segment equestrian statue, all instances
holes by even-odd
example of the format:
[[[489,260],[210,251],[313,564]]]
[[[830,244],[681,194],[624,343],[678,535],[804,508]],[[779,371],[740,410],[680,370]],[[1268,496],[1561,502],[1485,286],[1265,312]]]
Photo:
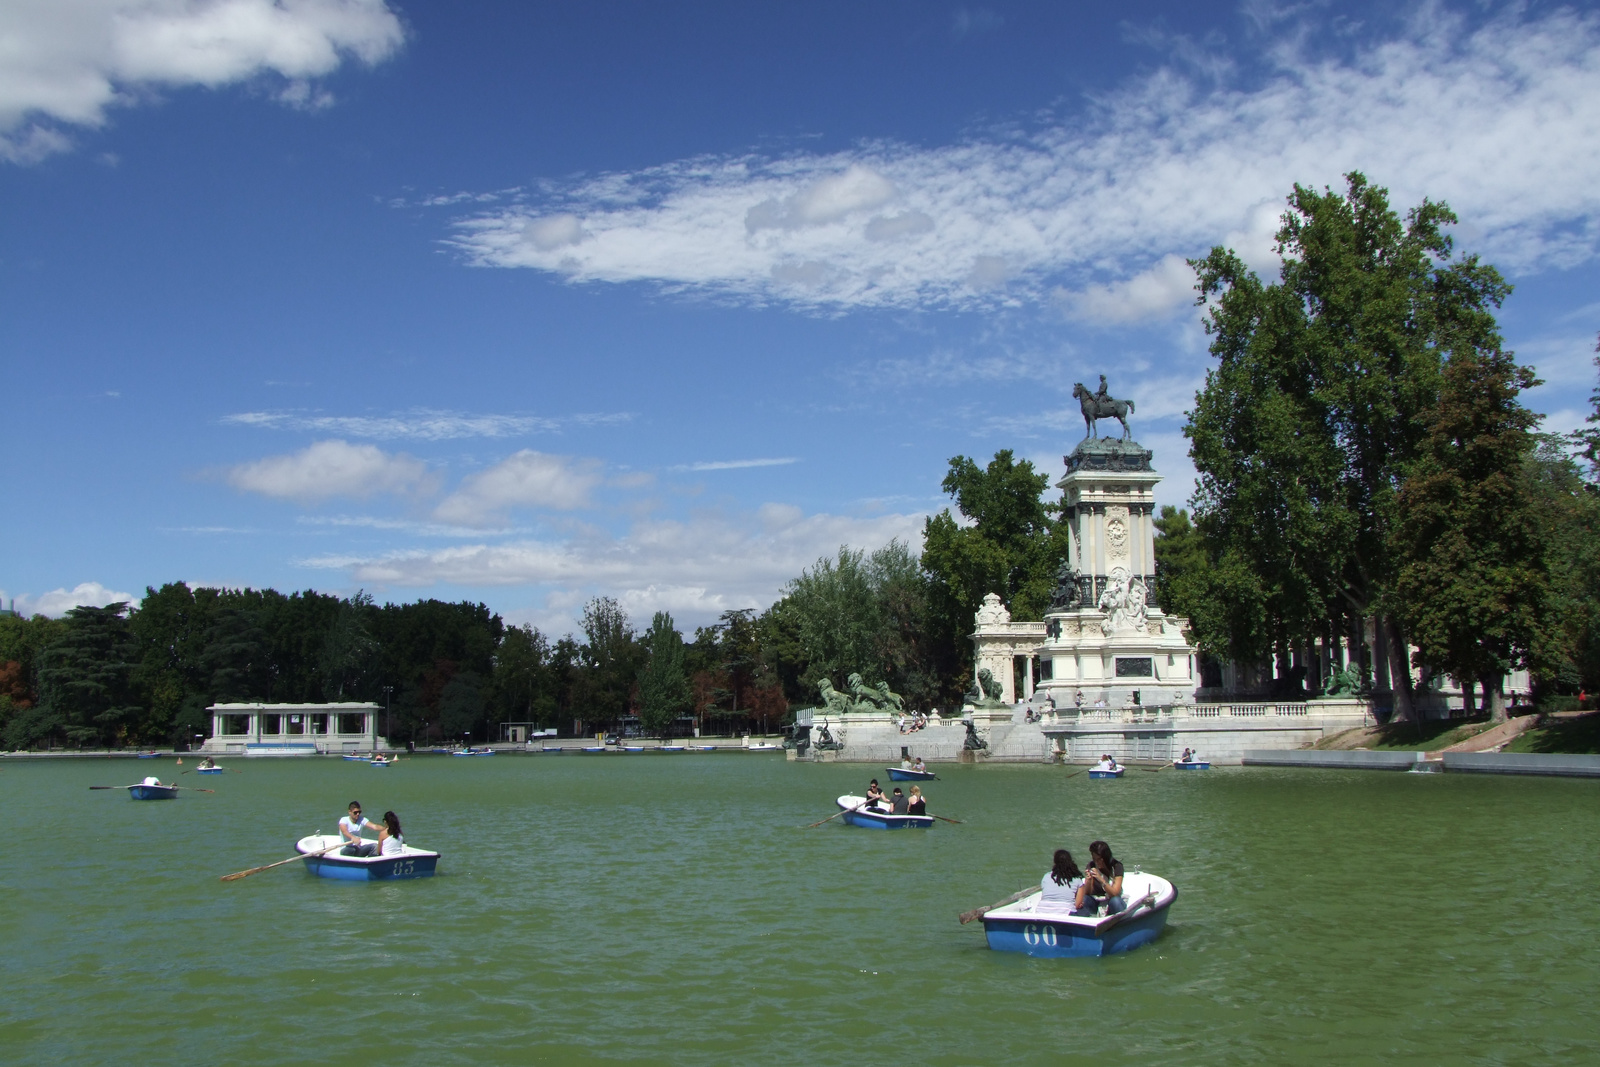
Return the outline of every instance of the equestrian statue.
[[[1131,433],[1126,417],[1136,409],[1133,401],[1113,398],[1108,395],[1106,376],[1101,374],[1099,391],[1092,393],[1080,382],[1075,384],[1072,396],[1078,399],[1086,425],[1086,439],[1097,434],[1097,420],[1104,418],[1114,418],[1122,424],[1122,441],[1131,440]]]

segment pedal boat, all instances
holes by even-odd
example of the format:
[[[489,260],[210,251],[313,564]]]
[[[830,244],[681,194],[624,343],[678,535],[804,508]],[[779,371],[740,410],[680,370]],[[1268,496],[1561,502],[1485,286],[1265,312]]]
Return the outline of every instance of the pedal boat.
[[[891,781],[912,781],[931,780],[937,777],[934,772],[926,770],[919,771],[911,768],[889,767],[886,770]]]
[[[1211,769],[1211,765],[1209,761],[1173,761],[1173,768],[1181,770],[1207,770]]]
[[[178,787],[174,785],[158,785],[136,784],[127,787],[132,800],[151,800],[176,799],[178,794]]]
[[[836,803],[845,813],[840,820],[850,825],[869,829],[890,830],[909,828],[932,828],[935,821],[931,815],[896,815],[860,807],[866,803],[866,797],[846,795],[837,798]]]
[[[1111,779],[1123,777],[1126,769],[1124,766],[1119,766],[1114,769],[1101,769],[1097,767],[1089,770],[1089,777],[1092,779]]]
[[[1129,951],[1155,940],[1165,926],[1168,910],[1178,894],[1175,887],[1165,878],[1143,873],[1131,873],[1124,876],[1124,898],[1130,905],[1123,911],[1106,917],[1072,916],[1068,905],[1041,905],[1039,891],[1019,901],[990,911],[982,916],[988,945],[992,950],[1015,952],[1042,958],[1096,957]]]
[[[358,881],[383,881],[434,876],[440,853],[403,845],[399,855],[359,857],[341,855],[338,847],[319,856],[309,856],[304,862],[309,872],[324,878]],[[302,854],[316,853],[331,846],[340,845],[340,835],[310,835],[297,842],[296,849]]]

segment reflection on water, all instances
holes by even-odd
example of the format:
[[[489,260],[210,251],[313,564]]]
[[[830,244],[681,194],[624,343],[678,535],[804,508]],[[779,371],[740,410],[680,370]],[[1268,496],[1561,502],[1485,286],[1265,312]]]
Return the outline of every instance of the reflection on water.
[[[1595,782],[1285,770],[1144,773],[1102,782],[1048,766],[942,768],[929,810],[966,820],[925,832],[881,833],[830,825],[803,831],[881,768],[786,764],[779,755],[715,754],[410,759],[389,770],[320,759],[243,761],[175,803],[139,803],[85,786],[124,784],[133,762],[4,763],[0,783],[9,846],[0,882],[0,1062],[492,1063],[642,1061],[983,1064],[1135,1056],[1162,1063],[1356,1062],[1411,1057],[1438,1063],[1558,1062],[1597,1052],[1591,1005],[1599,988]],[[987,951],[979,924],[959,927],[954,915],[1038,880],[1057,846],[1083,858],[1090,839],[1104,836],[1122,860],[1173,879],[1181,894],[1156,945],[1108,960],[1035,960]],[[400,813],[410,842],[443,852],[439,878],[396,884],[341,883],[312,878],[293,865],[228,885],[218,875],[289,856],[298,836],[331,831],[349,800]]]

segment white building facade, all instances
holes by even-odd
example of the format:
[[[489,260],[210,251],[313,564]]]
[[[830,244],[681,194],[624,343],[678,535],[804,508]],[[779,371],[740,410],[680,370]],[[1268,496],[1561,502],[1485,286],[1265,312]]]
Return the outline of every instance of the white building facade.
[[[212,755],[305,755],[384,751],[392,747],[378,739],[380,706],[366,702],[306,704],[220,703],[207,707],[212,716],[212,734],[199,751]]]

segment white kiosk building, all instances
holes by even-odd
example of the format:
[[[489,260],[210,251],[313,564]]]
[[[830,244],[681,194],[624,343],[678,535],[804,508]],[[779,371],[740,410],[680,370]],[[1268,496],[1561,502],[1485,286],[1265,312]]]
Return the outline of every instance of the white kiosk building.
[[[207,755],[305,755],[384,751],[392,748],[378,737],[379,704],[365,702],[307,704],[221,703],[207,707],[212,716],[212,736],[199,748]]]

